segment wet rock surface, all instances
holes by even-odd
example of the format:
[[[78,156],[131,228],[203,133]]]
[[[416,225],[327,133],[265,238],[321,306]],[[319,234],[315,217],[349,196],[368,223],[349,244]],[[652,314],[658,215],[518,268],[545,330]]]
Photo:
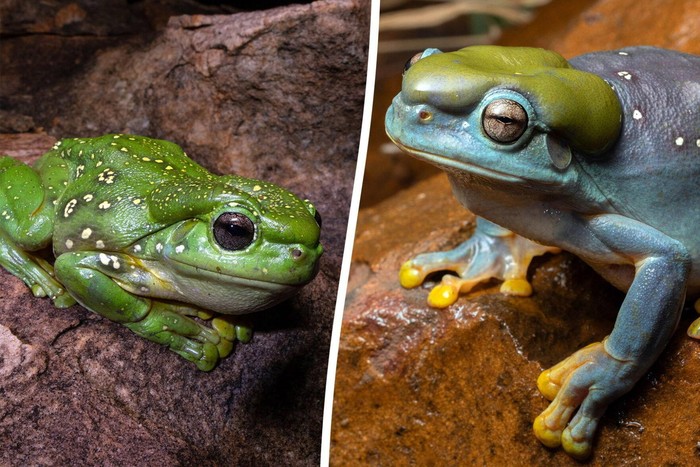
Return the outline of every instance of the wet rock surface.
[[[291,300],[252,317],[256,333],[249,344],[241,345],[212,372],[204,374],[176,355],[78,306],[57,311],[48,300],[34,298],[20,280],[0,269],[0,465],[118,464],[147,465],[199,464],[317,465],[320,457],[322,415],[329,342],[361,124],[369,23],[369,1],[321,1],[311,4],[226,16],[173,17],[164,30],[102,47],[68,74],[42,84],[32,82],[32,68],[2,69],[8,78],[0,88],[0,107],[11,117],[8,131],[35,131],[29,135],[13,134],[0,136],[0,151],[28,161],[50,148],[56,138],[78,135],[89,136],[121,131],[168,139],[182,145],[191,157],[212,170],[273,181],[314,202],[323,217],[322,243],[326,249],[317,278]],[[10,60],[15,50],[2,49],[2,60]],[[47,33],[48,48],[57,35]]]

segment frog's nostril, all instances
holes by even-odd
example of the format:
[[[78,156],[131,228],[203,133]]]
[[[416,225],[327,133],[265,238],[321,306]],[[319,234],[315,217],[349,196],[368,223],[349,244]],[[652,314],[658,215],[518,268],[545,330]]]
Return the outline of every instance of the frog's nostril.
[[[299,249],[296,248],[292,250],[291,254],[294,259],[298,259],[302,257],[303,255],[303,251]]]

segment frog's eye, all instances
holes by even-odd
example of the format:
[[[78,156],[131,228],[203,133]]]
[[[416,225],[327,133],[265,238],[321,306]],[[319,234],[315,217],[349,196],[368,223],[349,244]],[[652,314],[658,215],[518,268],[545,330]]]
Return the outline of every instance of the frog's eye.
[[[413,56],[405,63],[403,71],[404,74],[419,60],[423,57],[424,52],[419,52]]]
[[[506,99],[497,99],[490,103],[483,112],[482,123],[483,128],[488,137],[497,142],[502,143],[511,143],[517,140],[526,130],[528,123],[528,117],[524,108],[518,103],[512,100]]]
[[[251,244],[254,238],[255,231],[255,227],[252,221],[246,216],[240,213],[231,212],[227,212],[220,215],[213,224],[213,232],[215,240],[223,249],[232,251],[244,249]]]
[[[321,226],[322,228],[322,219],[320,214],[317,210],[314,214],[314,217],[320,229]]]

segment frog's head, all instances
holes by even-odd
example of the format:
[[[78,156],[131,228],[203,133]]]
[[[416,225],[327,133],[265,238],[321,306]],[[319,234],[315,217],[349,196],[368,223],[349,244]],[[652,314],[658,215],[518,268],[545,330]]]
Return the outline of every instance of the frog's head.
[[[614,144],[620,131],[621,109],[616,94],[601,77],[574,69],[559,54],[541,49],[488,46],[476,46],[448,53],[431,48],[413,57],[406,65],[401,92],[395,99],[386,116],[386,133],[400,148],[413,155],[439,165],[449,172],[474,176],[493,182],[544,187],[565,184],[572,175],[568,169],[573,156],[595,157],[604,153]]]
[[[287,298],[315,276],[323,249],[319,241],[321,218],[312,204],[273,184],[235,176],[217,177],[217,183],[211,184],[158,188],[149,207],[153,217],[161,220],[170,219],[171,226],[148,241],[155,245],[148,249],[157,252],[161,270],[175,273],[166,275],[177,283],[172,286],[183,296],[182,300],[222,313],[236,314],[257,311],[271,306]]]

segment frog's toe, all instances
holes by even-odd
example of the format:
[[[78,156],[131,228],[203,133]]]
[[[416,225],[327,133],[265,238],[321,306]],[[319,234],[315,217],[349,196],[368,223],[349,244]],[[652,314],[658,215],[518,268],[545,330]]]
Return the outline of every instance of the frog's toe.
[[[422,269],[414,265],[413,261],[406,261],[401,267],[399,273],[399,280],[402,287],[407,288],[414,288],[418,286],[423,282],[425,278],[425,274]]]
[[[217,346],[209,342],[203,344],[199,342],[179,336],[173,336],[174,338],[170,345],[170,349],[185,359],[195,364],[200,371],[211,371],[216,365],[221,357],[218,350]]]
[[[38,298],[43,298],[48,296],[46,295],[48,295],[43,286],[40,285],[35,283],[30,286],[33,295]]]
[[[445,308],[451,305],[457,300],[459,293],[459,288],[450,283],[440,283],[430,291],[427,301],[430,306],[437,308]]]
[[[691,324],[687,331],[687,333],[691,338],[700,339],[700,317],[691,323]],[[694,308],[696,312],[700,313],[700,298],[694,302]]]
[[[52,297],[53,304],[57,308],[67,308],[72,306],[77,303],[75,299],[63,290],[62,292]]]
[[[687,331],[688,336],[692,337],[690,338],[700,339],[700,318],[698,318],[692,323],[691,324]]]
[[[510,279],[503,282],[500,288],[500,292],[505,294],[524,297],[530,296],[532,293],[532,287],[528,281],[524,279]]]
[[[572,427],[573,421],[563,432],[561,438],[561,445],[565,452],[576,459],[583,460],[589,457],[592,451],[594,434],[599,421],[590,419],[585,422],[580,422],[576,427]],[[580,425],[585,425],[584,430],[577,430]]]

